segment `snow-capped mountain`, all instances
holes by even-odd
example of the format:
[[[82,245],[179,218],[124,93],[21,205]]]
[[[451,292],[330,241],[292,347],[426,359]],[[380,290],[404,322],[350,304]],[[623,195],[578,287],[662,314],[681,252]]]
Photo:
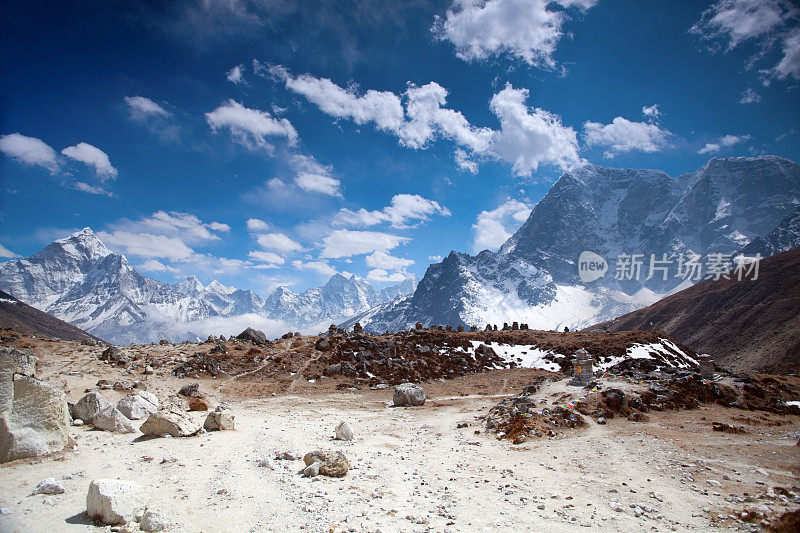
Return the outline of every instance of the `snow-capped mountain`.
[[[484,251],[475,256],[452,251],[441,263],[430,265],[413,296],[384,304],[380,310],[364,313],[361,324],[369,331],[382,331],[390,324],[396,329],[410,327],[419,320],[425,324],[479,325],[518,321],[539,329],[586,326],[644,306],[694,282],[678,275],[676,254],[697,253],[706,260],[709,254],[734,254],[758,237],[771,233],[781,220],[795,212],[800,201],[800,167],[787,159],[771,156],[712,159],[697,171],[674,178],[659,170],[612,169],[589,164],[564,173],[532,211],[525,223],[496,252]],[[606,259],[608,270],[604,276],[590,283],[582,283],[578,271],[578,259],[583,251],[591,251]],[[616,279],[620,254],[641,254],[641,275]],[[666,271],[648,271],[651,255],[660,260],[667,253]]]
[[[159,282],[138,273],[123,255],[111,253],[88,227],[74,235],[54,242],[29,258],[6,262],[0,268],[0,288],[24,302],[114,343],[147,342],[164,338],[179,340],[192,337],[191,331],[201,334],[233,332],[216,330],[228,325],[232,329],[253,320],[270,321],[282,329],[306,329],[333,322],[338,322],[382,303],[405,288],[413,291],[415,284],[376,291],[368,282],[354,275],[349,278],[336,274],[323,287],[311,289],[299,294],[281,287],[265,299],[252,291],[227,287],[215,280],[205,286],[193,275],[176,284]]]
[[[768,257],[800,246],[800,206],[799,208],[782,220],[774,230],[764,237],[758,237],[752,240],[741,252],[748,256],[754,256],[759,253],[762,257]]]

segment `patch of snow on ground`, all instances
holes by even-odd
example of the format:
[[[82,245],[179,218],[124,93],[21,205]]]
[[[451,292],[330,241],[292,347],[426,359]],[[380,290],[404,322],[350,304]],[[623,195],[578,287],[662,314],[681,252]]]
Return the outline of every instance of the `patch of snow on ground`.
[[[800,407],[800,401],[788,401],[790,402],[786,402],[784,403],[788,406],[793,406]]]
[[[698,365],[697,361],[690,357],[672,342],[666,339],[660,339],[659,342],[644,344],[634,344],[627,349],[626,355],[610,358],[597,364],[597,368],[601,370],[606,370],[624,361],[632,359],[655,359],[654,355],[658,355],[670,361],[671,366],[679,368],[688,368],[693,365]]]
[[[555,372],[560,370],[559,365],[551,361],[546,360],[545,356],[550,356],[557,357],[561,355],[547,350],[543,350],[535,346],[521,345],[509,345],[495,342],[487,343],[479,341],[470,341],[473,347],[472,352],[474,353],[478,346],[484,344],[493,349],[498,356],[508,363],[514,362],[519,367],[540,369]]]

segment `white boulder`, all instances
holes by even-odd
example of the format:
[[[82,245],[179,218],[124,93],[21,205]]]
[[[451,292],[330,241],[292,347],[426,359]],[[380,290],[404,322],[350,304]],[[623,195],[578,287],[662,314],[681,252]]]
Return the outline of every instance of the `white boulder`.
[[[33,492],[33,494],[44,494],[48,495],[61,494],[65,492],[63,485],[53,477],[49,477],[39,482]]]
[[[340,440],[351,441],[354,437],[352,429],[347,422],[343,421],[336,427],[335,434],[335,439]]]
[[[73,418],[82,420],[86,423],[91,423],[94,418],[94,416],[107,407],[111,405],[106,398],[97,392],[90,392],[84,396],[73,406],[72,411]]]
[[[151,414],[157,411],[159,407],[159,403],[157,398],[153,394],[146,391],[142,391],[127,396],[119,401],[117,405],[117,409],[130,420],[137,420],[146,418]]]
[[[114,406],[110,405],[95,415],[92,422],[95,428],[116,433],[133,433],[137,431],[130,419],[128,418]]]
[[[139,523],[140,531],[151,532],[160,532],[169,529],[172,525],[172,519],[167,515],[156,511],[146,510]]]
[[[88,490],[86,504],[86,511],[89,518],[106,525],[112,525],[123,524],[132,520],[137,510],[141,509],[147,505],[148,497],[143,488],[134,481],[107,479],[98,479],[91,482]]]
[[[426,400],[426,395],[424,390],[420,385],[411,383],[406,383],[395,386],[394,390],[393,401],[394,406],[414,406],[423,405]]]

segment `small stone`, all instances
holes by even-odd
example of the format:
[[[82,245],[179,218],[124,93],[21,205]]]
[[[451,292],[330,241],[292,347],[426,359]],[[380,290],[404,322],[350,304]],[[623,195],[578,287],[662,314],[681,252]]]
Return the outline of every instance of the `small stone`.
[[[302,475],[305,477],[316,477],[320,472],[321,464],[319,461],[315,461],[307,466],[302,470]]]
[[[597,423],[600,425],[605,425],[607,422],[605,417],[600,417],[597,419]]]
[[[302,457],[298,452],[292,451],[284,451],[276,453],[276,459],[281,460],[287,460],[292,461],[301,459]]]
[[[343,420],[336,428],[335,432],[336,436],[335,435],[336,440],[340,440],[351,441],[354,437],[353,432],[350,426]]]
[[[189,401],[189,411],[208,411],[209,407],[208,403],[205,398],[197,397],[192,397]]]
[[[315,462],[321,462],[320,474],[332,477],[344,477],[349,469],[350,465],[345,455],[340,452],[336,452],[320,450],[316,450],[306,454],[303,458],[306,465],[310,465]]]
[[[163,513],[147,510],[142,517],[139,524],[141,530],[147,532],[159,532],[168,529],[172,526],[172,521],[170,517]]]
[[[215,410],[207,415],[203,428],[207,431],[226,430],[233,430],[235,426],[235,416],[232,410],[223,404],[218,406]]]
[[[265,457],[258,462],[258,466],[264,468],[275,469],[275,465],[271,458]]]
[[[54,478],[50,477],[45,479],[38,483],[36,487],[33,492],[33,494],[47,494],[45,495],[61,494],[65,492],[64,486]]]
[[[423,388],[420,385],[412,383],[406,383],[395,386],[394,390],[393,403],[394,406],[416,406],[423,405],[426,400],[426,395]]]

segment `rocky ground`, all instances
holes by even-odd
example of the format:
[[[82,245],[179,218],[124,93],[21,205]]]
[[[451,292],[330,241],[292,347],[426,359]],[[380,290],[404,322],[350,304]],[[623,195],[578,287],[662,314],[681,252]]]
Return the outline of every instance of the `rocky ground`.
[[[653,393],[653,385],[628,378],[607,376],[589,389],[568,386],[564,374],[530,369],[487,369],[477,373],[457,371],[448,379],[423,380],[428,400],[419,407],[392,407],[392,390],[367,377],[336,375],[320,378],[319,368],[338,363],[318,360],[337,351],[316,349],[319,337],[287,338],[269,347],[225,342],[227,354],[209,354],[217,343],[123,347],[123,362],[99,360],[106,347],[24,338],[6,339],[5,344],[30,348],[38,357],[36,376],[64,389],[72,403],[94,388],[114,404],[132,390],[147,389],[163,403],[189,407],[189,399],[175,394],[186,384],[196,382],[209,409],[225,402],[235,414],[236,429],[180,438],[147,438],[138,433],[122,434],[99,431],[88,425],[69,428],[74,446],[55,456],[14,461],[0,466],[0,531],[62,531],[97,530],[85,514],[90,483],[100,477],[134,481],[147,493],[150,511],[167,515],[171,531],[579,531],[656,531],[759,530],[762,526],[791,531],[798,526],[786,512],[800,511],[800,446],[796,446],[800,419],[795,408],[772,408],[800,399],[798,377],[728,376],[713,384],[684,379]],[[345,477],[302,477],[305,461],[277,459],[288,450],[299,456],[317,449],[343,452],[351,466]],[[486,419],[499,403],[524,396],[528,428],[513,439]],[[550,413],[565,405],[582,422],[573,426],[536,421],[540,411]],[[49,477],[64,488],[64,493],[32,495],[38,483]],[[182,367],[202,354],[221,367],[211,371]],[[352,428],[354,438],[350,442],[332,438],[342,420]],[[208,413],[194,410],[187,415],[201,424]],[[735,393],[707,397],[714,388]],[[144,526],[133,521],[127,528],[134,531]],[[685,404],[684,396],[704,400]]]

